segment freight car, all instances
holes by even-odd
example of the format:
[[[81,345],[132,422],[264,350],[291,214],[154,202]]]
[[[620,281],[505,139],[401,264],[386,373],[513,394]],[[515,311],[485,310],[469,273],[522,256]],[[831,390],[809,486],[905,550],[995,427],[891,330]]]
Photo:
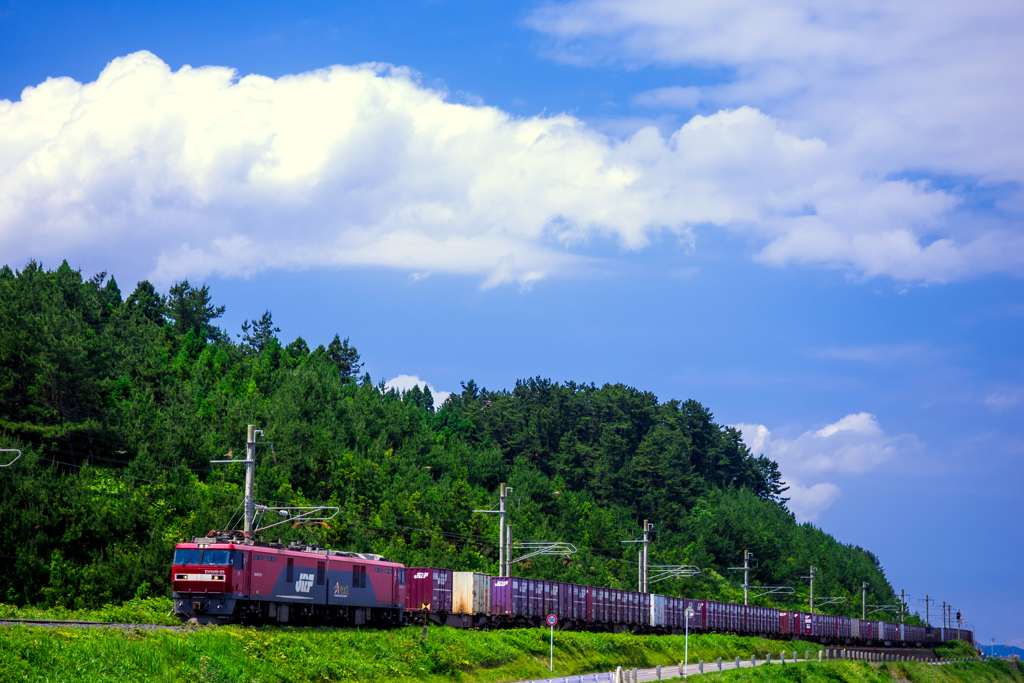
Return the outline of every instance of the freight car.
[[[493,577],[485,574],[430,567],[407,568],[376,555],[344,552],[310,546],[253,541],[240,532],[211,532],[208,536],[177,545],[171,573],[175,611],[184,623],[266,623],[350,626],[385,628],[408,624],[432,623],[457,628],[488,628],[541,627],[547,614],[558,615],[558,629],[661,634],[717,632],[785,639],[804,639],[828,644],[912,647],[937,644],[957,639],[973,642],[972,631],[925,627],[677,597],[519,577]]]

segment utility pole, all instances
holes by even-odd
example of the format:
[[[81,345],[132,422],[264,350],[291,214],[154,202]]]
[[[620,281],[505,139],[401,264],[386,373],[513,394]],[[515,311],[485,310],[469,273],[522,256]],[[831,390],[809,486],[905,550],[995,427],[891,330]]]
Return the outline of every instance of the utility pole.
[[[648,520],[644,520],[642,527],[642,538],[637,540],[625,540],[620,543],[635,543],[642,544],[638,552],[638,592],[646,593],[648,589],[648,549],[650,538],[649,532],[655,528]]]
[[[256,429],[255,425],[247,425],[246,460],[237,460],[233,458],[233,451],[229,451],[227,458],[211,460],[211,464],[238,464],[242,463],[246,464],[244,499],[244,526],[243,531],[246,537],[246,543],[251,544],[257,528],[255,517],[257,508],[261,515],[260,522],[262,524],[264,514],[268,511],[276,511],[287,519],[265,525],[261,529],[267,529],[288,522],[293,522],[293,528],[299,524],[307,524],[314,523],[326,526],[326,522],[334,518],[340,511],[339,507],[316,506],[302,506],[272,507],[255,504],[255,473],[256,435],[264,435],[263,430]],[[317,512],[333,510],[333,514],[328,517],[316,517]],[[273,446],[273,442],[261,442]]]
[[[944,600],[942,605],[943,623],[943,628],[948,628],[947,610],[947,606]]]
[[[644,569],[643,562],[643,552],[642,547],[638,552],[638,592],[643,592]]]
[[[900,619],[901,623],[904,623],[905,596],[905,590],[901,588],[901,596],[900,615]]]
[[[814,610],[814,587],[815,567],[811,565],[810,570],[810,575],[799,577],[802,579],[810,579],[810,599],[809,603],[810,607],[810,612],[813,616]],[[774,592],[773,590],[768,592]]]
[[[499,527],[498,540],[499,544],[498,575],[500,577],[509,576],[508,568],[511,563],[511,546],[506,537],[511,535],[506,533],[506,503],[507,495],[514,489],[507,487],[505,483],[501,483],[499,490],[499,510],[473,510],[474,513],[493,514],[499,514]]]
[[[744,605],[749,605],[749,572],[750,568],[749,563],[750,559],[756,556],[748,550],[744,550],[744,563],[742,567],[729,567],[728,570],[737,570],[742,569],[744,572],[743,589],[744,587]]]
[[[648,563],[649,555],[648,551],[649,541],[649,532],[655,527],[646,520],[644,520],[643,527],[642,571],[641,580],[641,588],[640,592],[644,593],[648,593]]]
[[[255,425],[247,425],[247,442],[246,447],[247,453],[245,483],[244,510],[244,532],[248,535],[253,534],[254,508],[254,494],[255,460],[256,449],[255,436],[258,431],[261,435],[263,430],[257,430]]]
[[[744,550],[744,606],[748,605],[749,587],[749,557],[750,555],[749,550]]]
[[[507,552],[505,547],[506,525],[506,484],[501,482],[499,494],[499,514],[500,518],[499,523],[499,577],[504,576],[505,574]]]
[[[866,589],[869,584],[870,583],[866,582],[862,582],[862,620],[866,619]]]
[[[505,543],[507,551],[506,556],[505,577],[511,577],[511,569],[512,563],[511,559],[512,549],[512,525],[506,525],[506,541]]]
[[[815,570],[814,566],[810,566],[810,593],[809,610],[812,615],[814,614],[814,580]]]
[[[926,624],[931,627],[930,616],[930,596],[926,593],[925,603],[926,601]]]

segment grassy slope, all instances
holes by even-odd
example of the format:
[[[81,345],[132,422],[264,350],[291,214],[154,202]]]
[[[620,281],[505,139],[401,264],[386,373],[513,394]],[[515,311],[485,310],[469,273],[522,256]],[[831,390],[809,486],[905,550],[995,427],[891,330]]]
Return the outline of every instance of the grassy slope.
[[[191,680],[268,683],[318,681],[456,681],[462,683],[494,683],[630,667],[678,664],[683,658],[684,638],[680,636],[639,636],[564,632],[555,634],[555,673],[548,673],[548,631],[536,629],[472,632],[432,627],[425,642],[420,628],[377,631],[278,628],[259,630],[230,627],[207,628],[184,631],[125,631],[110,629],[47,629],[35,627],[0,628],[0,681],[80,681]],[[749,638],[710,635],[690,637],[690,661],[777,653],[783,648],[817,651],[814,644],[786,643]]]
[[[678,664],[683,658],[684,638],[679,636],[636,636],[628,634],[555,633],[555,674],[548,672],[548,630],[528,629],[485,632],[471,632],[432,627],[425,642],[418,627],[387,631],[273,628],[259,630],[236,627],[200,628],[183,631],[134,631],[0,627],[0,681],[167,681],[192,680],[265,683],[320,681],[406,681],[494,683],[630,667]],[[936,668],[917,664],[887,664],[877,668],[861,662],[829,662],[723,674],[736,680],[873,682],[897,679],[923,683],[958,683],[962,681],[1024,681],[1016,669],[1000,663],[955,664]],[[696,635],[689,638],[689,661],[759,657],[771,652],[776,659],[781,649],[817,652],[818,645],[726,636]],[[120,607],[79,613],[14,609],[0,605],[0,617],[37,618],[77,618],[86,620],[154,623],[168,606],[158,599],[132,601]],[[970,657],[974,652],[967,644],[937,652],[942,657]]]
[[[43,619],[92,621],[116,623],[177,625],[181,623],[177,617],[169,614],[173,609],[173,600],[169,598],[136,598],[120,604],[106,605],[97,609],[82,609],[74,610],[61,607],[45,608],[29,606],[22,607],[0,603],[0,619]]]

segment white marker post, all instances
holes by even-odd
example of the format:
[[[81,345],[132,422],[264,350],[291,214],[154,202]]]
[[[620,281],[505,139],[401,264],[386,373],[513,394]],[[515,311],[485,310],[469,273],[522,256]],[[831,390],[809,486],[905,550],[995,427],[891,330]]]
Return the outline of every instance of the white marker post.
[[[687,677],[686,669],[688,666],[688,623],[690,618],[694,616],[694,610],[691,608],[686,608],[684,613],[685,617],[685,628],[686,626],[685,635],[684,658],[684,681]]]
[[[549,614],[546,618],[546,621],[549,626],[551,631],[550,642],[550,670],[553,671],[553,631],[554,627],[557,623],[557,616],[553,614]]]

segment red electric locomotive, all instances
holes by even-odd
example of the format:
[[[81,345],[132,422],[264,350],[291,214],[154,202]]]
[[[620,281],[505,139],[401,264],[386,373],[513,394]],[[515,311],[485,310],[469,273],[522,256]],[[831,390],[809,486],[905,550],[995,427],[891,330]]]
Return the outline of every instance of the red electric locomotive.
[[[172,570],[172,586],[175,612],[184,623],[286,623],[388,627],[400,624],[405,606],[406,588],[406,571],[403,565],[386,561],[379,555],[344,552],[295,544],[269,543],[247,539],[242,532],[216,532],[176,546]]]

